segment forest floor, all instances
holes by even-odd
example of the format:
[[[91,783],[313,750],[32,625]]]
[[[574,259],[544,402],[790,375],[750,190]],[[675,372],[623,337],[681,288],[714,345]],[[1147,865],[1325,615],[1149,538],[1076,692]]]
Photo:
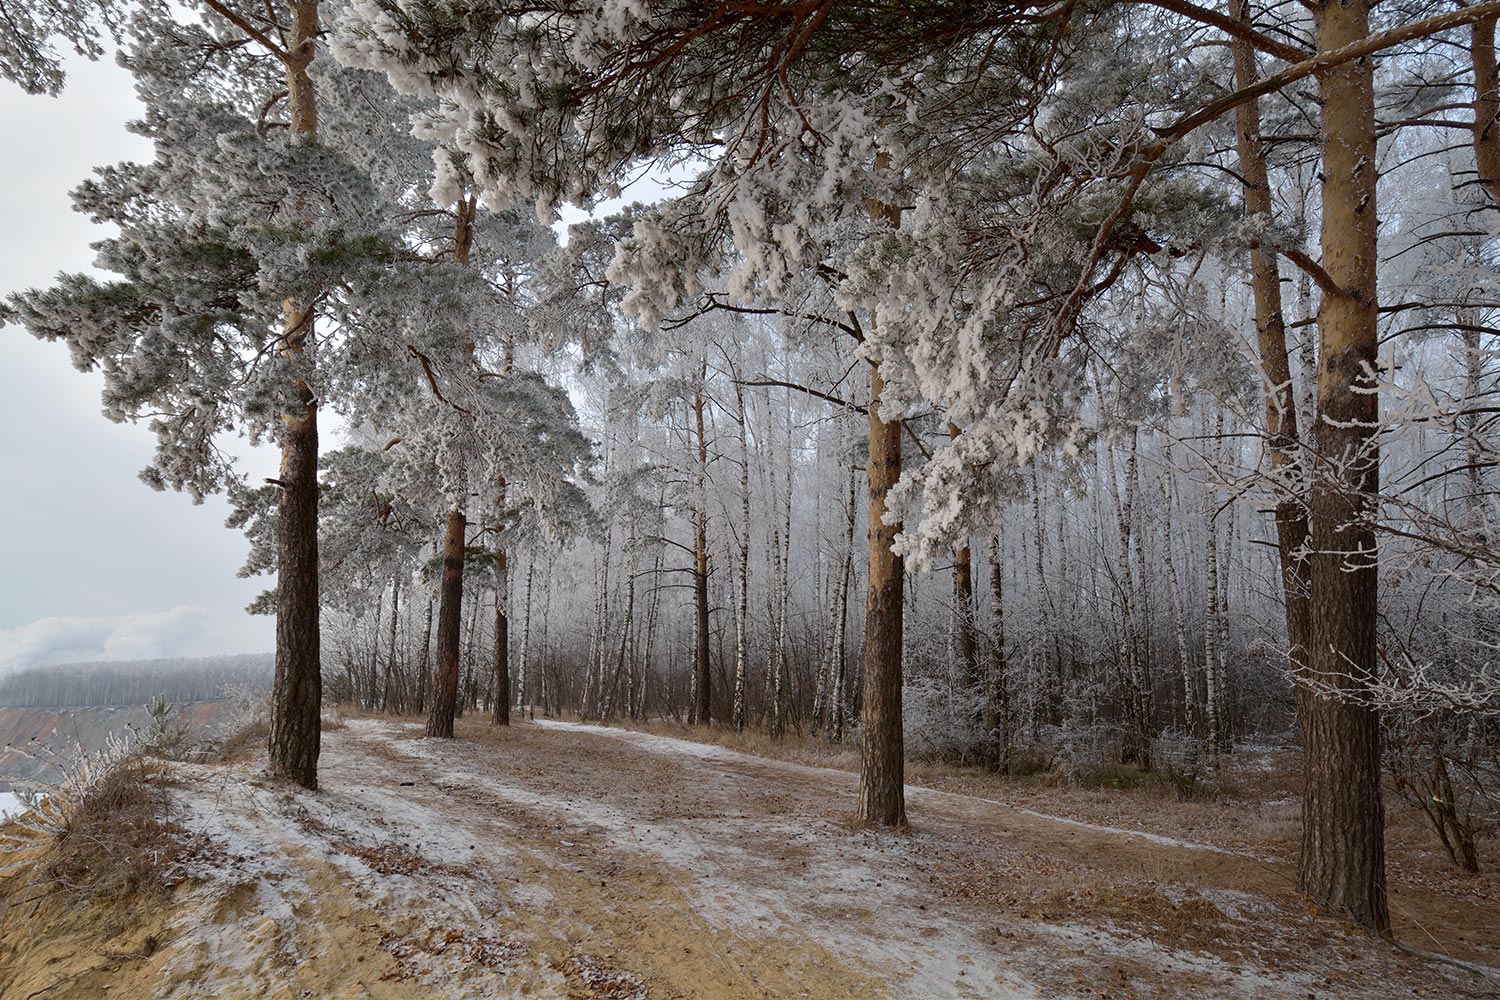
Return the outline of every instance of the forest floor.
[[[10,912],[0,947],[0,997],[324,998],[549,997],[588,1000],[807,998],[1299,998],[1475,997],[1500,995],[1500,912],[1487,880],[1460,892],[1439,881],[1394,879],[1393,902],[1400,938],[1413,948],[1447,952],[1444,961],[1389,947],[1306,911],[1292,892],[1291,868],[1278,852],[1141,824],[1134,829],[953,790],[908,788],[909,832],[874,831],[851,822],[858,779],[850,773],[654,733],[541,721],[497,729],[478,719],[460,720],[457,741],[428,741],[410,720],[357,719],[324,734],[320,793],[290,789],[264,779],[259,762],[171,765],[168,810],[185,849],[171,898],[129,921]]]

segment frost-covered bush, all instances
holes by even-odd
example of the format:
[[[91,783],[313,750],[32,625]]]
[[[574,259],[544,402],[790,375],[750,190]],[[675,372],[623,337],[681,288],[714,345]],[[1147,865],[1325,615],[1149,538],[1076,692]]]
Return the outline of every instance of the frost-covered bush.
[[[972,765],[981,759],[988,736],[984,726],[984,696],[981,688],[950,685],[939,679],[922,678],[911,682],[905,688],[903,712],[905,748],[909,758]]]
[[[270,713],[270,694],[263,689],[241,685],[226,687],[224,708],[220,728],[220,757],[229,758],[263,744],[269,735]]]
[[[259,725],[266,725],[269,720],[269,693],[262,689],[244,685],[236,685],[226,688],[221,731],[227,735]]]
[[[1041,727],[1040,742],[1053,747],[1054,774],[1068,783],[1080,783],[1085,775],[1107,762],[1118,762],[1122,735],[1122,727],[1115,723],[1076,718],[1056,727]]]
[[[8,748],[42,765],[44,770],[54,776],[54,782],[38,780],[14,780],[11,787],[26,809],[0,826],[0,875],[9,874],[29,863],[36,851],[67,836],[87,803],[127,762],[138,755],[138,739],[134,730],[127,729],[110,735],[102,746],[93,751],[78,744],[66,752],[35,740],[29,746]]]

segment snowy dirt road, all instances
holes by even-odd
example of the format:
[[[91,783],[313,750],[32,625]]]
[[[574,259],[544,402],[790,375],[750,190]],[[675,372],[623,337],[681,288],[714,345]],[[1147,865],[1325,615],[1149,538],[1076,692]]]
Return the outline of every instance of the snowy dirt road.
[[[1398,952],[1313,918],[1297,906],[1283,871],[1261,860],[1152,836],[1064,821],[981,799],[911,788],[911,832],[878,832],[852,824],[855,776],[750,756],[720,747],[617,729],[539,722],[499,730],[465,719],[455,741],[426,740],[412,723],[359,719],[326,735],[319,793],[302,793],[266,783],[252,765],[188,766],[173,794],[178,822],[197,839],[199,857],[160,933],[161,949],[112,973],[117,996],[334,997],[807,998],[886,998],[1217,997],[1290,998],[1494,995],[1497,979]],[[1465,959],[1494,961],[1494,914],[1476,914]]]

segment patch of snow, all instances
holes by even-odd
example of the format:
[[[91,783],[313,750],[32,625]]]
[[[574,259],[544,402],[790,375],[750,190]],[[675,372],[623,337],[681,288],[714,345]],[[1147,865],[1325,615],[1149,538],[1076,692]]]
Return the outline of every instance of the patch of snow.
[[[178,765],[183,784],[173,792],[175,820],[202,848],[184,873],[196,881],[172,930],[176,949],[163,974],[162,1000],[218,995],[253,995],[292,986],[298,955],[329,922],[327,880],[334,879],[363,920],[387,923],[420,940],[457,928],[476,941],[510,905],[466,867],[482,854],[486,864],[505,863],[504,836],[479,837],[400,791],[359,779],[382,763],[326,737],[321,772],[327,791],[317,793],[265,785],[251,768]],[[443,980],[443,996],[485,998],[497,995],[500,972],[435,953],[423,955],[422,967]]]

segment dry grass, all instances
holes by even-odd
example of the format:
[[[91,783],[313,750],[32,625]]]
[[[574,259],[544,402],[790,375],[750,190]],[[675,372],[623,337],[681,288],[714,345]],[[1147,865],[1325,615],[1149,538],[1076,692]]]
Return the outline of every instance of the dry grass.
[[[256,719],[242,726],[233,732],[226,735],[219,747],[216,760],[226,763],[243,763],[251,760],[264,751],[268,743],[270,731],[269,722],[264,719]]]
[[[35,868],[34,881],[55,890],[73,902],[144,901],[166,897],[174,880],[170,870],[182,851],[178,829],[169,821],[160,765],[140,756],[126,760],[82,797],[67,829]]]
[[[190,845],[170,819],[165,774],[162,763],[137,755],[118,763],[69,803],[64,824],[29,851],[28,863],[0,882],[0,935],[18,947],[24,939],[51,936],[61,927],[66,935],[99,944],[130,932],[163,908],[180,880],[177,868]],[[156,938],[148,936],[138,950],[154,951]]]

